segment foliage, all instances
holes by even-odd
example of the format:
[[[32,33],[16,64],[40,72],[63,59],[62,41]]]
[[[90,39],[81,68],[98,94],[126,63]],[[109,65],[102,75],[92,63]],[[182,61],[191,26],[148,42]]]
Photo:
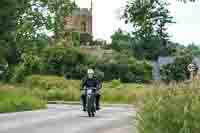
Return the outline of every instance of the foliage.
[[[40,73],[42,68],[42,59],[36,55],[32,53],[28,52],[30,53],[24,53],[21,58],[22,60],[21,62],[27,69],[29,71],[32,73]]]
[[[16,66],[15,65],[13,73],[9,73],[11,74],[10,77],[10,81],[14,83],[17,82],[23,82],[27,75],[28,76],[31,72],[24,64],[20,64]]]
[[[103,71],[96,69],[95,70],[95,75],[100,81],[104,81],[104,79],[105,75]]]
[[[21,111],[26,111],[40,109],[45,107],[45,101],[39,98],[34,96],[29,92],[28,91],[21,88],[17,89],[11,88],[11,90],[9,90],[8,86],[4,85],[1,85],[0,92],[0,113],[14,112]]]
[[[168,37],[166,30],[166,25],[172,23],[172,18],[169,14],[169,11],[166,6],[169,4],[162,0],[148,0],[144,1],[138,0],[131,0],[127,3],[123,18],[124,17],[126,19],[126,23],[130,22],[131,23],[132,23],[136,30],[134,33],[141,38],[147,40],[153,36],[158,35],[161,39],[162,40],[167,41],[167,37]]]
[[[103,71],[104,73],[104,80],[108,81],[111,80],[115,79],[119,79],[123,82],[147,82],[151,80],[152,78],[152,68],[150,64],[145,62],[140,62],[136,60],[133,60],[130,62],[129,58],[127,58],[121,59],[119,57],[117,61],[113,60],[113,62],[102,62],[98,64],[97,65],[97,69]]]
[[[46,48],[42,53],[42,58],[44,67],[43,68],[43,72],[45,72],[51,74],[67,74],[71,78],[75,78],[79,77],[80,78],[80,73],[84,68],[85,67],[81,64],[84,64],[85,60],[85,54],[78,49],[68,47],[68,48],[61,46],[56,46],[54,47]],[[77,77],[76,73],[79,73]]]
[[[200,54],[200,47],[199,46],[194,44],[193,42],[192,44],[190,44],[186,47],[186,51],[189,53],[190,53],[194,56],[199,56]]]
[[[168,56],[172,54],[174,49],[172,49],[170,39],[167,31],[168,27],[166,27],[170,24],[174,23],[173,18],[170,14],[168,7],[169,4],[164,0],[143,0],[145,1],[137,0],[129,0],[127,3],[124,13],[123,17],[121,18],[124,18],[126,23],[130,23],[133,25],[134,29],[133,36],[134,34],[134,44],[132,44],[132,48],[134,49],[136,57],[148,59],[153,60],[157,60],[158,56]]]
[[[107,46],[107,42],[105,40],[101,39],[97,39],[93,41],[92,44],[92,45],[97,46],[106,47]]]
[[[171,56],[177,52],[176,50],[177,46],[175,44],[171,43],[166,47],[163,46],[161,40],[159,38],[155,37],[153,38],[147,42],[146,42],[143,40],[135,40],[135,42],[132,46],[132,48],[134,52],[133,52],[135,57],[139,59],[156,60],[157,60],[159,56]]]
[[[125,32],[120,29],[117,29],[119,30],[115,32],[111,37],[112,41],[111,46],[111,48],[118,51],[122,51],[122,50],[130,48],[131,44],[132,38],[130,34]]]
[[[121,85],[121,81],[119,80],[112,80],[111,83],[112,83],[112,87],[115,88],[120,86]]]
[[[88,42],[90,45],[93,39],[93,36],[90,35],[92,34],[86,33],[81,33],[80,36],[80,43],[83,45],[87,45]]]
[[[48,90],[47,96],[48,100],[52,101],[57,100],[61,100],[65,97],[64,90],[59,89],[55,88],[51,88],[53,89]]]
[[[26,77],[27,76],[33,73],[40,73],[42,69],[42,62],[41,58],[40,58],[32,53],[30,52],[28,53],[26,53],[22,54],[21,61],[16,65],[9,65],[7,69],[5,70],[5,74],[3,78],[5,82],[6,81],[8,82],[10,81],[15,83],[16,82],[23,82]]]
[[[72,36],[73,46],[80,46],[80,33],[78,32],[72,32]]]
[[[66,80],[62,77],[56,76],[35,75],[28,77],[22,85],[34,90],[34,92],[36,87],[38,91],[42,91],[42,93],[45,92],[48,94],[48,100],[54,100],[75,101],[79,101],[80,99],[80,86],[81,82],[78,80]],[[102,92],[102,102],[117,103],[132,103],[136,101],[138,97],[139,98],[143,97],[147,90],[151,90],[152,86],[153,85],[143,84],[128,84],[120,83],[120,86],[113,86],[113,82],[105,82],[103,83]],[[38,94],[38,93],[39,92],[35,93]],[[119,82],[121,81],[116,81]]]
[[[177,45],[170,42],[169,41],[167,46],[165,46],[162,44],[162,40],[158,37],[152,37],[147,41],[143,39],[137,38],[139,37],[132,36],[128,33],[119,29],[119,30],[114,33],[111,38],[112,38],[112,42],[110,47],[115,50],[121,53],[124,53],[126,50],[126,53],[137,58],[138,59],[157,60],[158,57],[161,56],[168,56],[172,55],[177,52],[176,51]]]
[[[33,88],[31,92],[31,96],[32,95],[38,98],[46,100],[47,98],[48,93],[47,93],[45,89],[41,88]]]
[[[181,83],[183,84],[174,85],[170,85],[169,87],[161,85],[156,87],[155,85],[155,89],[153,92],[149,92],[143,99],[139,105],[139,109],[137,113],[138,132],[141,133],[153,133],[157,132],[168,133],[197,133],[200,129],[199,125],[200,119],[198,112],[200,108],[199,99],[200,92],[199,89],[199,83],[191,83],[187,84]]]
[[[16,37],[16,26],[18,21],[18,17],[20,16],[22,8],[27,2],[24,0],[1,0],[0,5],[0,26],[1,24],[0,31],[0,46],[6,51],[0,51],[7,54],[4,55],[4,56],[6,60],[9,64],[15,64],[17,61],[16,43],[15,41]]]
[[[161,70],[161,76],[163,80],[167,82],[172,81],[182,81],[186,79],[188,79],[189,75],[189,73],[187,69],[188,66],[191,62],[192,64],[192,56],[188,55],[184,55],[186,56],[181,56],[176,58],[174,62],[175,63],[169,64],[167,65],[162,67]]]

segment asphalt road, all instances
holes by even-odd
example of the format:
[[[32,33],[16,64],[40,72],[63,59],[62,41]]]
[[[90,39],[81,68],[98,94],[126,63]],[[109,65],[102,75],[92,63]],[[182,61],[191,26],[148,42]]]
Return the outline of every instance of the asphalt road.
[[[86,113],[82,112],[79,105],[48,105],[48,109],[44,110],[25,112],[14,113],[4,114],[0,114],[0,133],[135,133],[133,127],[134,123],[133,122],[134,112],[133,108],[125,106],[121,106],[103,107],[101,111],[97,113],[95,118],[89,118]]]

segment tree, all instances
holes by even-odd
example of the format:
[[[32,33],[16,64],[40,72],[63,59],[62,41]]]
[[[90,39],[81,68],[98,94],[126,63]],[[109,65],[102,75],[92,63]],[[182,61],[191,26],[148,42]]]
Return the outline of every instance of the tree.
[[[132,26],[136,29],[135,30],[134,34],[140,38],[143,39],[148,40],[148,39],[158,35],[161,39],[164,39],[169,36],[167,35],[166,30],[167,30],[166,25],[170,24],[174,21],[171,20],[174,18],[170,16],[169,11],[166,6],[169,4],[167,3],[162,0],[143,0],[145,1],[139,0],[129,0],[129,1],[124,12],[123,18],[125,18],[125,22],[127,23],[129,22],[134,25]]]
[[[166,56],[169,55],[169,51],[167,49],[171,48],[166,44],[170,44],[169,40],[169,36],[167,30],[167,26],[172,23],[174,23],[173,18],[170,14],[169,10],[167,9],[168,3],[162,0],[129,0],[129,2],[127,3],[125,11],[123,17],[124,18],[126,23],[131,23],[135,29],[136,30],[132,33],[140,42],[144,41],[143,45],[149,45],[151,42],[156,40],[157,43],[160,43],[160,50],[158,50],[163,52],[159,52],[162,56]],[[149,47],[151,46],[147,46],[145,47]]]
[[[191,44],[189,44],[186,49],[186,52],[187,50],[189,54],[190,53],[194,56],[200,56],[200,47],[197,45],[193,43]]]
[[[111,48],[112,48],[118,51],[122,51],[122,50],[130,48],[132,39],[131,35],[129,33],[125,32],[120,29],[118,29],[111,37],[112,41],[111,44]]]
[[[51,16],[49,10],[47,10],[48,8],[47,1],[43,0],[28,0],[26,4],[21,11],[20,15],[18,18],[17,28],[16,29],[17,33],[16,40],[18,51],[21,53],[29,49],[35,48],[36,46],[41,47],[41,42],[43,42],[46,38],[46,43],[48,43],[47,40],[47,32],[51,31],[53,28],[53,21],[51,18]],[[45,45],[44,42],[43,45]]]
[[[19,40],[22,38],[27,38],[25,39],[31,40],[35,38],[37,38],[37,36],[41,34],[45,34],[48,32],[53,32],[54,36],[56,40],[61,40],[66,37],[65,36],[67,31],[65,31],[65,17],[70,15],[72,8],[77,5],[69,0],[29,0],[29,1],[23,11],[23,12],[18,21],[18,34]]]
[[[25,4],[26,6],[27,1],[25,0],[1,0],[0,3],[0,39],[0,43],[1,47],[7,51],[5,57],[8,63],[13,64],[15,64],[17,61],[16,42],[16,34],[17,22],[18,18],[21,13],[21,12],[23,8]]]

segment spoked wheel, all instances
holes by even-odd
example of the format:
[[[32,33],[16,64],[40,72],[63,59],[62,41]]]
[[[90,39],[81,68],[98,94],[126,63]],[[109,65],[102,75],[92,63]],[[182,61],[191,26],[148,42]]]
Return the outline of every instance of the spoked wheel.
[[[92,110],[91,103],[91,98],[89,96],[87,99],[87,108],[88,116],[91,117],[92,117],[92,112],[91,114]]]
[[[96,112],[93,99],[92,97],[88,97],[87,99],[88,101],[87,102],[87,106],[88,110],[87,108],[88,114],[88,116],[91,117],[95,117],[95,112]]]
[[[95,117],[96,110],[94,96],[91,101],[92,101],[92,111],[91,114],[92,112],[92,117]]]

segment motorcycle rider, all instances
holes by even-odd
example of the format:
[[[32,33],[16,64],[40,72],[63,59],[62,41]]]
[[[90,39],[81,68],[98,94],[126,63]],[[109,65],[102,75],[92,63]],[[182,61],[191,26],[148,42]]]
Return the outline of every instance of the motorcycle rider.
[[[95,77],[94,70],[92,69],[88,69],[87,74],[88,75],[84,78],[83,78],[81,86],[81,90],[84,90],[86,88],[95,87],[97,89],[96,92],[96,110],[100,110],[100,96],[101,82]],[[84,91],[81,96],[81,97],[83,104],[83,111],[86,111],[86,96]]]

